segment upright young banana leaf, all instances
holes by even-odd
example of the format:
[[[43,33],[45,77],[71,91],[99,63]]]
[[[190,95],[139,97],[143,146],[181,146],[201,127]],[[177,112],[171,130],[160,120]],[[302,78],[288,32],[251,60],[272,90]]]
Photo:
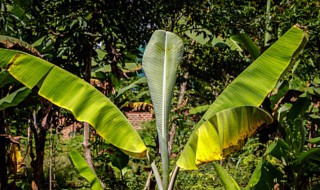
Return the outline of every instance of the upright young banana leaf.
[[[182,57],[183,51],[183,43],[181,39],[176,35],[170,32],[159,30],[154,32],[147,46],[143,57],[142,66],[145,72],[147,78],[149,89],[153,104],[156,118],[156,123],[158,136],[161,152],[163,172],[163,182],[165,187],[168,182],[169,166],[169,158],[167,145],[168,141],[168,129],[169,115],[171,108],[171,103],[173,91],[175,84],[177,67]]]
[[[191,136],[180,157],[177,163],[178,166],[184,169],[197,169],[196,164],[202,162],[201,160],[197,160],[199,156],[197,155],[200,150],[198,141],[199,142],[203,137],[199,131],[202,125],[207,125],[207,121],[217,113],[227,109],[242,106],[252,106],[257,107],[261,105],[267,95],[275,86],[282,75],[287,69],[306,43],[307,41],[306,33],[301,29],[296,26],[294,26],[287,32],[243,72],[225,89],[209,108],[197,125],[195,126],[195,130]],[[213,151],[206,146],[205,147],[201,147],[202,151]],[[238,136],[241,138],[245,136],[250,136],[249,135]],[[224,139],[224,141],[229,141],[229,139]],[[206,160],[207,162],[211,160]]]
[[[23,52],[5,49],[0,48],[0,63],[1,67],[8,70],[12,76],[29,88],[31,89],[37,86],[39,95],[47,99],[58,106],[65,108],[71,111],[78,120],[87,122],[95,128],[98,134],[108,142],[116,146],[129,155],[136,157],[143,157],[146,153],[146,147],[140,137],[130,123],[121,112],[109,99],[88,83],[74,75],[46,61]]]

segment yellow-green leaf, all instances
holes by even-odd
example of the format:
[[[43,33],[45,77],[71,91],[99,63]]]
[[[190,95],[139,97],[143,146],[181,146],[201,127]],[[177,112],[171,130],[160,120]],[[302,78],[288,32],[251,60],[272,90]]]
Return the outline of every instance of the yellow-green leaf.
[[[89,166],[85,160],[80,154],[77,150],[73,150],[69,153],[69,157],[72,163],[75,167],[79,174],[88,181],[91,187],[91,189],[96,190],[103,190],[103,189],[99,180],[96,174],[95,173]]]
[[[31,89],[37,85],[39,89],[38,94],[59,106],[70,110],[78,120],[87,122],[95,128],[98,134],[108,142],[116,146],[129,155],[136,157],[143,157],[146,153],[146,147],[138,134],[122,113],[109,99],[88,83],[74,75],[46,61],[34,56],[19,51],[4,49],[0,48],[0,65],[5,68],[7,68],[11,75],[26,86]]]
[[[197,169],[196,165],[217,160],[220,160],[232,152],[239,149],[243,144],[245,138],[252,135],[256,130],[260,126],[264,123],[271,123],[273,119],[269,114],[260,108],[248,106],[244,106],[242,107],[230,108],[217,113],[214,115],[200,126],[189,139],[188,144],[189,151],[184,151],[177,162],[178,166],[183,169]],[[189,155],[188,152],[194,153]]]
[[[208,124],[204,124],[217,113],[227,109],[242,106],[252,106],[257,107],[261,105],[265,98],[272,90],[280,78],[295,59],[307,42],[307,34],[301,29],[296,26],[294,26],[259,57],[227,87],[209,108],[197,125],[196,124],[195,129],[183,151],[178,161],[178,165],[186,169],[197,169],[196,165],[198,157],[198,138],[204,138],[199,135],[199,128]],[[212,152],[211,148],[204,151]],[[222,138],[220,134],[218,138]]]

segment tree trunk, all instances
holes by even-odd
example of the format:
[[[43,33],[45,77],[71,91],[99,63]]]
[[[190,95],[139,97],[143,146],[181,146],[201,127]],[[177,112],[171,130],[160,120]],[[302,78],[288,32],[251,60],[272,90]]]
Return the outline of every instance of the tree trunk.
[[[93,165],[90,147],[90,127],[89,123],[85,122],[84,123],[84,138],[83,142],[84,152],[85,159],[87,163],[94,173],[95,173],[94,165]],[[84,80],[90,83],[91,75],[91,71],[92,65],[91,65],[93,49],[93,46],[90,41],[88,42],[87,43],[84,52],[85,55],[83,60],[85,65],[85,75]],[[104,183],[100,180],[100,183],[104,190],[106,187]]]
[[[34,135],[36,152],[35,160],[33,154],[30,150],[30,154],[33,158],[31,162],[31,165],[33,169],[33,178],[32,189],[35,190],[39,190],[46,189],[45,182],[43,166],[45,150],[46,134],[49,127],[48,120],[48,118],[51,118],[51,113],[52,103],[48,103],[48,101],[44,99],[41,99],[42,106],[41,115],[41,119],[39,123],[37,121],[37,113],[35,110],[33,113],[33,127],[31,124],[31,128]]]
[[[35,136],[36,153],[36,157],[33,163],[32,164],[34,179],[34,184],[33,189],[36,190],[40,190],[45,189],[45,181],[43,168],[44,154],[45,145],[46,137],[46,130],[41,127],[40,127],[37,133],[33,135]]]

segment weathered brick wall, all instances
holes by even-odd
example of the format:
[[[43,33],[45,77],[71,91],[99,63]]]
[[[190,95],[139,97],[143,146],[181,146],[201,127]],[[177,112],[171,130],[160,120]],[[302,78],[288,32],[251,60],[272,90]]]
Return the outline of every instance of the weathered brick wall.
[[[135,128],[136,129],[141,129],[141,125],[143,122],[152,120],[153,116],[153,114],[149,112],[126,112],[125,114],[128,119]]]
[[[138,130],[141,129],[141,126],[143,122],[152,120],[153,116],[153,114],[149,112],[125,112],[126,117],[127,117],[130,122],[134,127],[134,128]],[[74,131],[78,131],[82,128],[82,124],[79,122],[74,122],[74,123],[70,125],[63,128],[60,133],[63,135],[63,138],[67,139],[69,138],[69,134]]]

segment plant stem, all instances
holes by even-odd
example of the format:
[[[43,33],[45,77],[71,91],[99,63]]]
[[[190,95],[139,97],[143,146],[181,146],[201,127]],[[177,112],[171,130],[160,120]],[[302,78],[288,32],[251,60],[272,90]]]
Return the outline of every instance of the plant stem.
[[[49,164],[49,190],[52,190],[52,156],[53,158],[52,152],[53,148],[52,137],[52,125],[50,125],[50,148],[49,159],[50,163]]]
[[[168,190],[173,190],[176,178],[179,171],[179,167],[177,166],[176,166],[172,174],[169,185]]]
[[[165,140],[161,133],[162,132],[158,131],[158,139],[160,147],[161,154],[162,170],[162,176],[163,188],[166,189],[167,189],[169,181],[169,157],[168,142],[168,138],[167,136],[166,139]],[[169,136],[167,135],[169,134],[167,134],[165,135]]]
[[[153,161],[151,165],[152,170],[155,176],[158,187],[159,190],[164,190],[162,181],[160,175],[156,166],[155,161]]]

